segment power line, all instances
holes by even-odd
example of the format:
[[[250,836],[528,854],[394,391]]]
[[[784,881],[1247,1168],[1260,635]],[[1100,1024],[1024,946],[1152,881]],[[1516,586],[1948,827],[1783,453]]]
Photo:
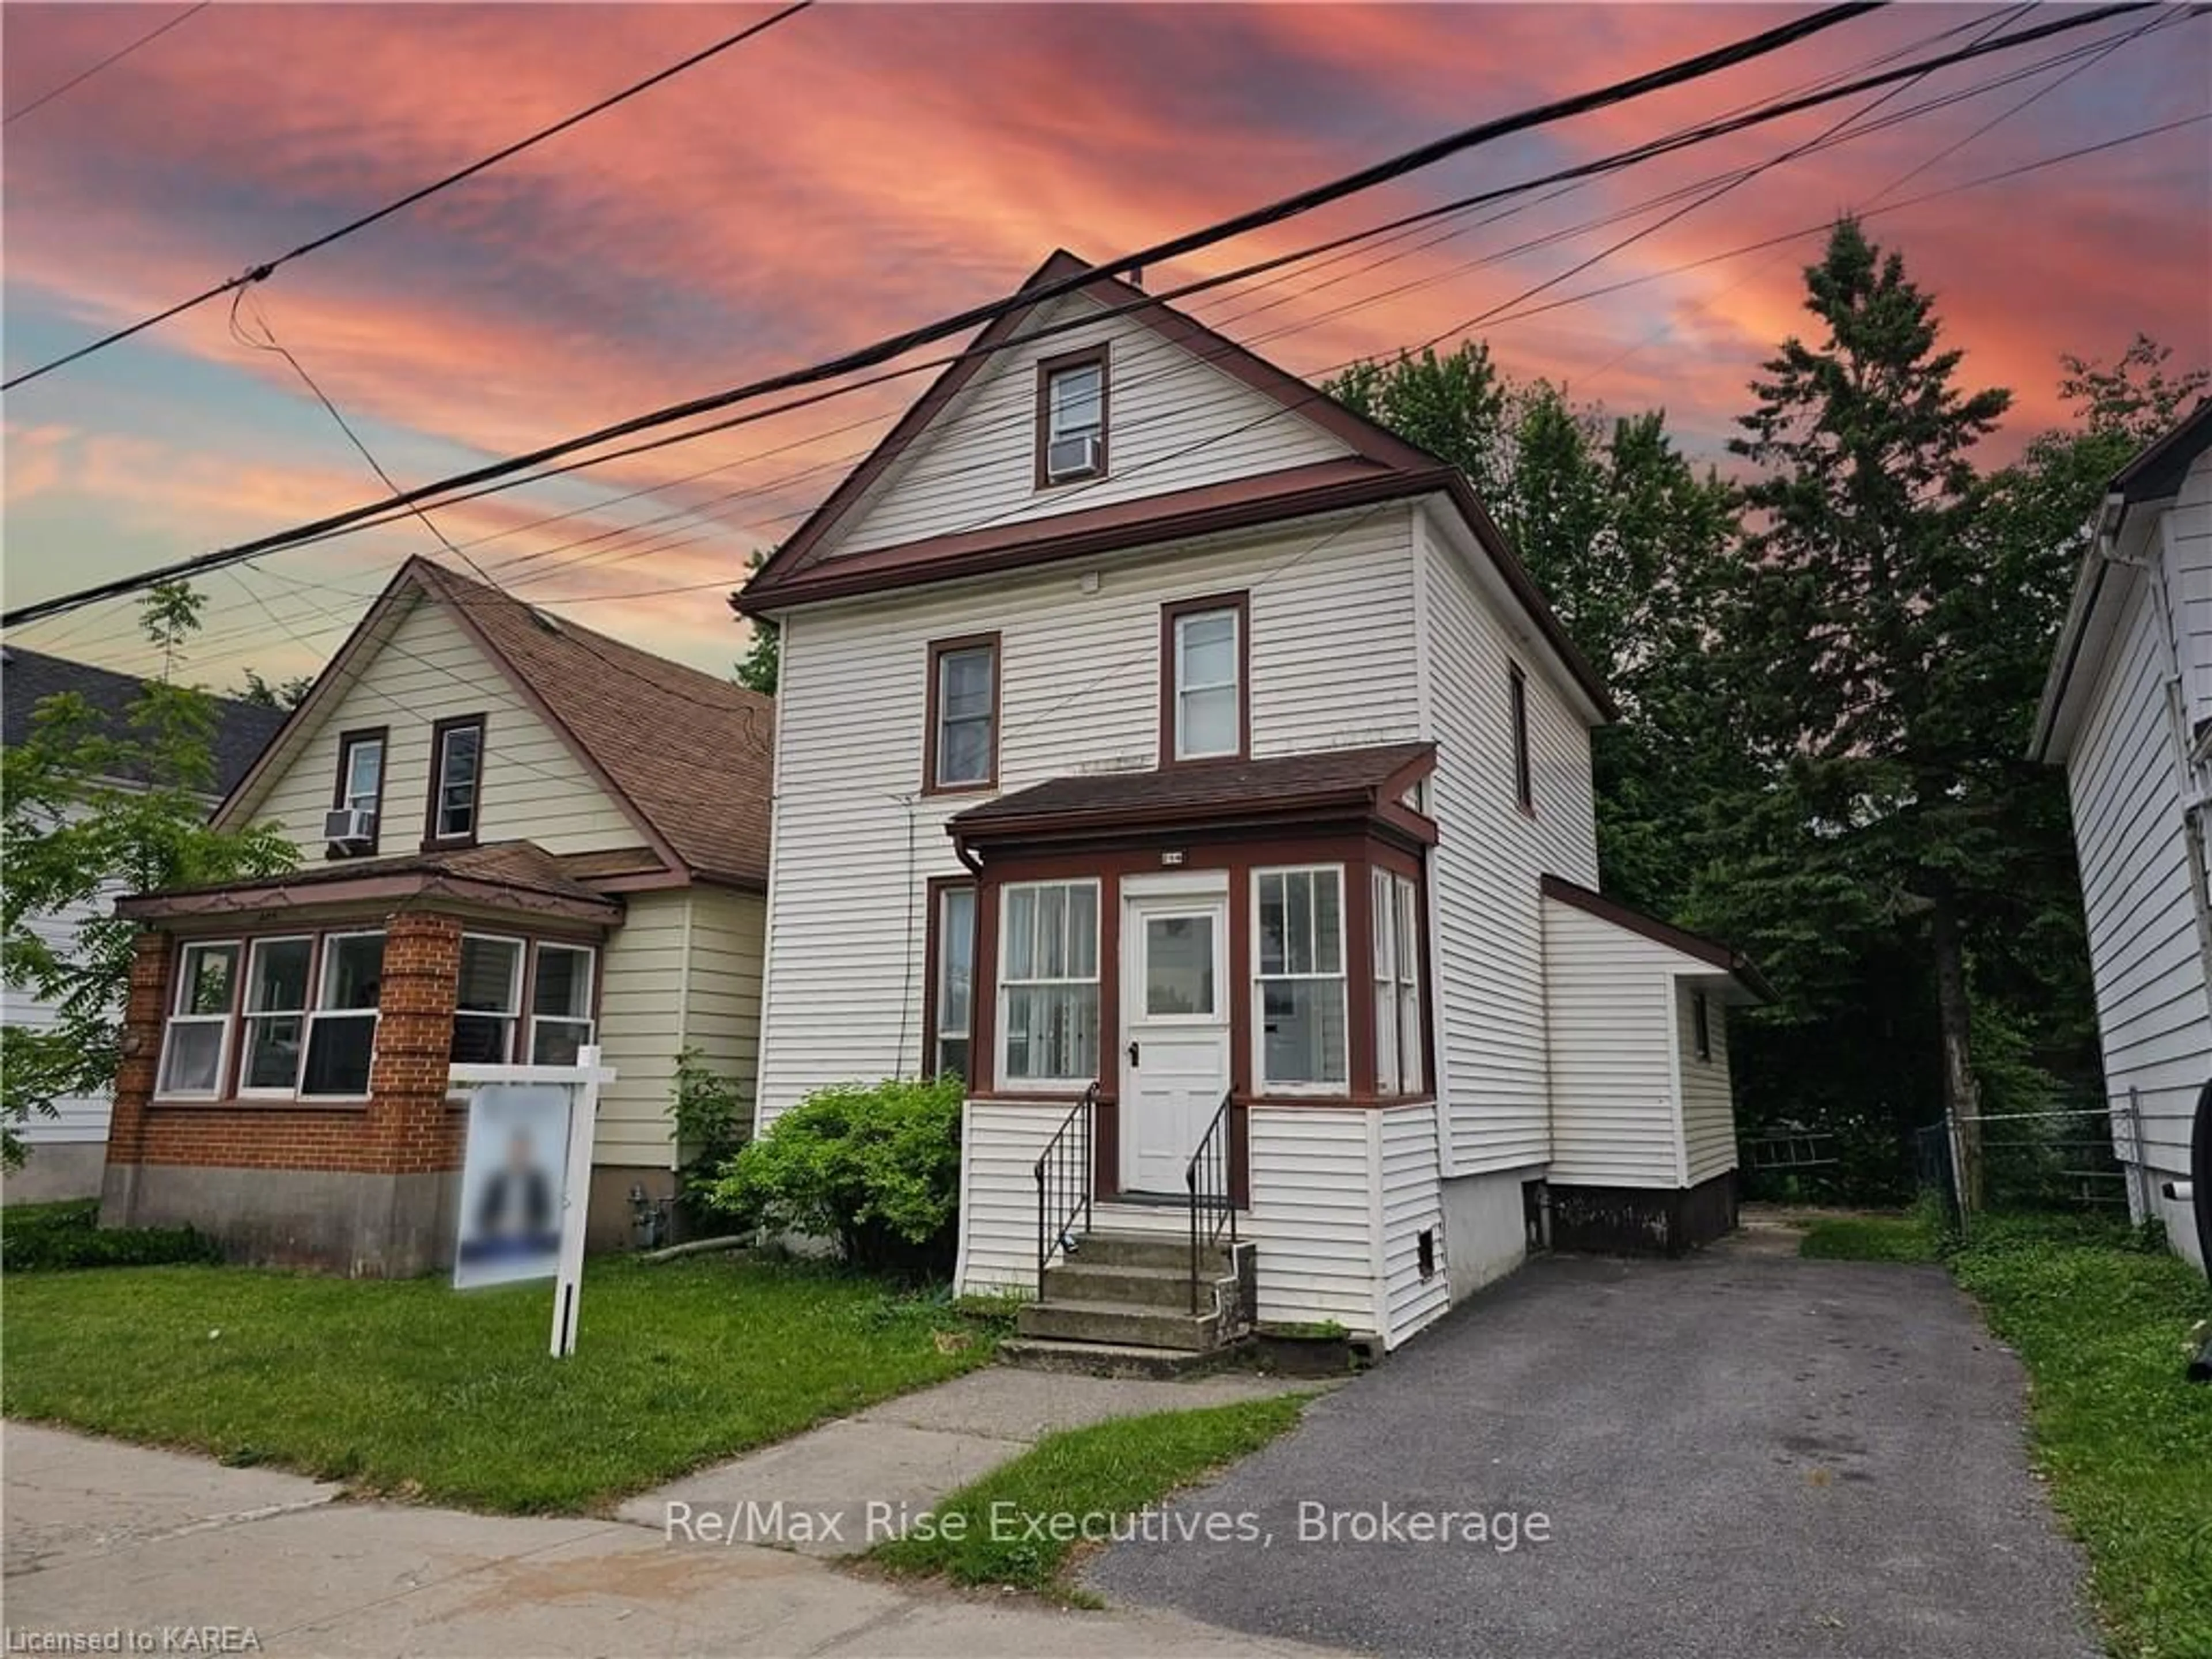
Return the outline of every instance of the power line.
[[[148,45],[206,9],[212,0],[200,0],[144,34],[138,37],[27,104],[0,118],[0,126],[10,125]]]
[[[156,325],[227,293],[266,279],[277,269],[374,224],[643,93],[810,9],[815,0],[794,0],[781,9],[599,101],[458,170],[185,300],[0,383],[0,391],[13,389]]]
[[[787,389],[814,385],[893,361],[915,349],[989,323],[1003,314],[1062,296],[1105,276],[1129,272],[1310,211],[1500,138],[1695,81],[1767,55],[1881,8],[1889,0],[1853,0],[1637,76],[1471,126],[1273,203],[1061,278],[1052,279],[834,358],[642,415],[408,492],[406,499],[423,499],[506,476],[630,434]],[[0,624],[15,625],[156,581],[235,562],[406,503],[398,495],[278,534],[0,616]],[[2151,2],[2138,1],[2083,14],[2008,39],[2009,45],[2092,23]],[[251,271],[184,305],[196,304],[259,276]],[[327,236],[283,257],[289,259],[333,239]]]

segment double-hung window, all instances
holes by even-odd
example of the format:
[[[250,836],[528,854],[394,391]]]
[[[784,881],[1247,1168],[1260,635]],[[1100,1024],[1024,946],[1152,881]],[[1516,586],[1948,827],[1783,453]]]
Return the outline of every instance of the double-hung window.
[[[1040,366],[1037,473],[1039,487],[1103,477],[1107,470],[1108,359],[1105,347],[1097,347],[1048,360]]]
[[[325,939],[314,1008],[308,1016],[305,1060],[298,1093],[303,1097],[358,1098],[368,1096],[386,940],[381,932],[331,935]]]
[[[1382,1094],[1417,1093],[1424,1087],[1424,1046],[1419,980],[1419,942],[1416,883],[1379,867],[1371,871],[1370,911],[1373,956],[1376,1085]]]
[[[929,724],[924,787],[932,792],[989,788],[996,780],[997,756],[999,643],[995,635],[936,642],[930,648]]]
[[[345,732],[340,738],[338,765],[332,806],[367,817],[368,836],[332,845],[332,854],[374,854],[377,846],[383,793],[384,764],[388,733],[382,728]]]
[[[1242,594],[1231,599],[1183,603],[1168,607],[1164,683],[1164,751],[1176,761],[1241,757],[1245,748],[1246,601]]]
[[[289,1097],[297,1090],[304,1050],[314,942],[310,937],[255,939],[250,949],[243,1012],[244,1050],[238,1089],[241,1095],[271,1094]]]
[[[462,939],[450,1057],[456,1063],[507,1064],[514,1058],[515,1030],[520,1013],[524,945],[520,939],[465,934]]]
[[[474,843],[478,836],[485,720],[479,714],[437,722],[433,732],[430,793],[427,812],[425,842],[437,845]]]
[[[1347,1006],[1343,921],[1344,873],[1341,866],[1255,872],[1257,972],[1255,993],[1260,1012],[1260,1074],[1262,1091],[1341,1093],[1349,1084]]]
[[[175,998],[167,1025],[156,1092],[169,1097],[216,1097],[221,1091],[228,1056],[230,1022],[234,1000],[240,948],[236,943],[185,945],[179,954]]]
[[[532,1000],[530,1062],[541,1065],[574,1065],[581,1048],[593,1042],[592,979],[595,965],[594,953],[590,947],[542,943],[536,946]]]
[[[1097,1078],[1099,1019],[1098,950],[1099,884],[1094,880],[1008,884],[1002,891],[1000,967],[1004,1079],[1025,1082],[1088,1083]]]
[[[927,1074],[971,1080],[969,1054],[975,926],[975,889],[970,884],[949,883],[936,887],[931,937],[930,1027],[924,1038],[928,1050]]]

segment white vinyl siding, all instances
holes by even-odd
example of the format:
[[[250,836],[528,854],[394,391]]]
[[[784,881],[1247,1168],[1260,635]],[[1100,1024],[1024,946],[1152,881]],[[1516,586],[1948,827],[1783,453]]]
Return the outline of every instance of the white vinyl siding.
[[[1543,900],[1545,976],[1549,1006],[1552,1136],[1550,1179],[1569,1184],[1672,1188],[1683,1185],[1671,1021],[1680,993],[1671,971],[1682,960],[1675,951],[1559,901]]]
[[[1376,1112],[1352,1109],[1255,1107],[1249,1114],[1252,1205],[1240,1219],[1240,1236],[1258,1244],[1259,1317],[1267,1322],[1301,1322],[1334,1319],[1353,1333],[1378,1335],[1380,1233]],[[957,1286],[962,1293],[1006,1289],[1033,1293],[1036,1288],[1036,1160],[1066,1115],[1066,1103],[1016,1103],[969,1102],[964,1115],[960,1249]],[[1111,1207],[1100,1226],[1182,1237],[1188,1215],[1172,1206],[1149,1209]],[[1444,1278],[1439,1255],[1438,1295]]]
[[[1439,747],[1430,795],[1441,839],[1431,858],[1434,910],[1432,1007],[1438,1060],[1435,1085],[1448,1102],[1446,1177],[1525,1166],[1551,1154],[1539,878],[1547,872],[1594,889],[1598,882],[1589,729],[1504,624],[1459,551],[1425,514],[1421,548],[1430,735]],[[1516,801],[1509,666],[1523,663],[1535,817],[1521,812]]]
[[[776,758],[775,871],[762,1094],[764,1122],[816,1087],[851,1078],[912,1074],[920,1065],[927,878],[966,876],[943,829],[946,818],[979,799],[920,794],[929,641],[992,629],[1001,633],[1001,789],[1010,791],[1085,769],[1152,766],[1158,757],[1160,605],[1176,599],[1249,588],[1251,730],[1256,756],[1412,739],[1418,730],[1409,508],[1395,505],[1372,513],[1310,520],[1213,542],[1099,560],[1097,592],[1082,592],[1074,570],[1048,570],[804,611],[785,622]]]
[[[55,1115],[34,1112],[16,1127],[26,1144],[101,1143],[106,1139],[112,1104],[109,1096],[71,1096],[54,1101]],[[121,883],[108,883],[90,902],[61,914],[30,918],[29,929],[47,946],[65,953],[74,951],[78,929],[86,922],[106,915],[112,900],[128,890]],[[9,984],[0,988],[0,1021],[9,1026],[30,1030],[49,1030],[60,1022],[58,1010],[24,987]],[[73,819],[82,817],[82,808],[70,808],[68,816]]]
[[[1425,1103],[1374,1112],[1381,1182],[1380,1220],[1383,1331],[1388,1345],[1395,1347],[1447,1310],[1450,1304],[1433,1103]],[[1420,1275],[1419,1237],[1425,1231],[1432,1233],[1432,1271],[1426,1279]]]
[[[618,1076],[602,1093],[594,1160],[600,1164],[668,1168],[676,1157],[669,1113],[678,1052],[688,1045],[699,1048],[711,1070],[736,1080],[742,1097],[753,1097],[758,1038],[763,901],[756,895],[703,887],[630,894],[627,920],[603,947],[599,1028],[603,1057]]]
[[[1737,1167],[1736,1136],[1727,1036],[1727,1007],[1716,997],[1708,994],[1705,1000],[1711,1047],[1710,1059],[1698,1059],[1694,1034],[1693,989],[1679,986],[1676,994],[1680,1078],[1680,1092],[1687,1184],[1693,1186]]]
[[[832,556],[970,529],[1050,516],[1338,458],[1349,453],[1344,445],[1297,413],[1270,414],[1284,406],[1126,316],[1000,352],[829,535],[823,550]],[[1039,490],[1036,477],[1037,363],[1103,341],[1111,346],[1107,477]],[[1103,307],[1082,296],[1071,296],[1044,310],[1028,327],[1099,313]]]
[[[312,865],[324,858],[324,822],[334,794],[341,732],[364,727],[388,726],[378,851],[383,857],[415,853],[422,843],[432,759],[432,727],[438,720],[484,714],[479,841],[529,840],[557,854],[638,846],[647,838],[444,605],[417,595],[407,605],[386,641],[365,641],[360,675],[328,704],[313,732],[293,748],[292,760],[229,814],[236,821],[275,820]]]
[[[2165,661],[2149,583],[2136,577],[2069,756],[2068,768],[2108,1100],[2119,1109],[2133,1090],[2143,1121],[2143,1163],[2166,1176],[2186,1173],[2190,1124],[2197,1093],[2212,1073],[2212,1032],[2190,883],[2181,803],[2182,779],[2166,708],[2160,667]],[[2212,489],[2212,460],[2199,459],[2184,493],[2201,514]],[[2184,572],[2185,586],[2203,582],[2203,573]]]

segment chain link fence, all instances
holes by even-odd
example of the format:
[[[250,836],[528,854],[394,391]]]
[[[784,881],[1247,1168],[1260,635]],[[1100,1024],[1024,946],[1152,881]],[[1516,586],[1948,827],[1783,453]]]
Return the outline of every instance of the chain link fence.
[[[2133,1097],[2120,1102],[2024,1113],[1979,1115],[1926,1125],[1915,1134],[1915,1164],[1921,1188],[1936,1194],[1954,1219],[1961,1213],[1959,1168],[1965,1140],[1978,1140],[1982,1177],[1981,1208],[1993,1212],[2036,1212],[2106,1216],[2124,1224],[2149,1211],[2145,1183],[2154,1178],[2131,1154],[2142,1143],[2143,1115]]]

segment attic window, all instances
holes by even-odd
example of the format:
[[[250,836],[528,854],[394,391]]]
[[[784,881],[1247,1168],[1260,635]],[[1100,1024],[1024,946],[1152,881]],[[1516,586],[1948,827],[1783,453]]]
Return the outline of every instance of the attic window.
[[[1043,361],[1039,367],[1036,480],[1039,488],[1103,477],[1107,467],[1108,350],[1103,344]]]
[[[474,845],[478,836],[484,716],[477,714],[438,721],[434,726],[429,797],[426,810],[425,848]]]

